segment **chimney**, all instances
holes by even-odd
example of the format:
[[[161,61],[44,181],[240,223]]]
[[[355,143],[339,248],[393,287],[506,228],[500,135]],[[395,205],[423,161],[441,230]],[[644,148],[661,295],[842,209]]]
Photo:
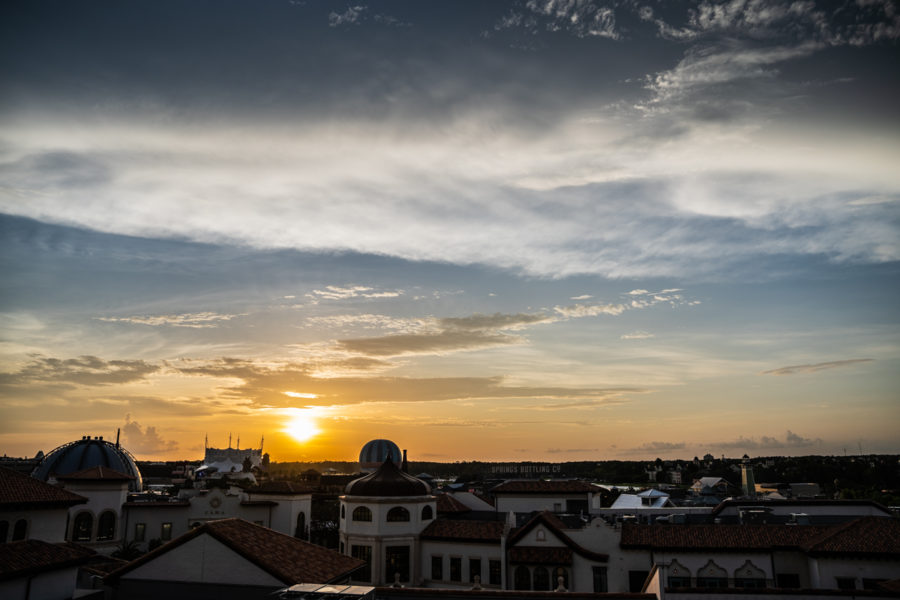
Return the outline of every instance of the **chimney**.
[[[408,468],[407,451],[405,448],[403,451],[402,465],[401,469],[404,473],[408,473]]]

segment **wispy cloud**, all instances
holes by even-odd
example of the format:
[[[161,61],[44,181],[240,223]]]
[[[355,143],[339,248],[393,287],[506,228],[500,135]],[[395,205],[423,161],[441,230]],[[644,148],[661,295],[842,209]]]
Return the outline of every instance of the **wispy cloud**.
[[[642,331],[636,331],[631,333],[623,334],[619,339],[626,340],[630,340],[649,339],[654,337],[654,334],[648,332]]]
[[[128,323],[152,326],[165,326],[195,328],[211,328],[216,327],[220,324],[245,315],[241,314],[223,314],[211,312],[201,312],[197,313],[190,313],[163,315],[149,315],[122,317],[94,317],[98,321]]]
[[[393,298],[401,296],[404,290],[377,290],[374,288],[366,286],[351,286],[347,287],[335,286],[328,286],[324,289],[318,289],[307,295],[308,297],[316,299],[339,300],[354,298]]]
[[[619,454],[636,454],[659,453],[669,453],[673,451],[684,450],[687,446],[685,442],[675,442],[654,441],[647,442],[639,446],[626,449],[620,449]]]
[[[860,359],[850,359],[810,364],[795,365],[782,367],[775,369],[764,371],[760,374],[767,375],[789,375],[811,373],[849,366],[856,364],[868,362],[872,362],[875,359],[867,358]]]

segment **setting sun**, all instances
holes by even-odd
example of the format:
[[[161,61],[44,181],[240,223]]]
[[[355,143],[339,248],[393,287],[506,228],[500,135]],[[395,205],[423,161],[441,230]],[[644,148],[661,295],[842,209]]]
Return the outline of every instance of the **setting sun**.
[[[319,433],[319,429],[317,428],[315,418],[307,411],[295,413],[290,419],[284,431],[299,442],[304,442],[310,439]]]

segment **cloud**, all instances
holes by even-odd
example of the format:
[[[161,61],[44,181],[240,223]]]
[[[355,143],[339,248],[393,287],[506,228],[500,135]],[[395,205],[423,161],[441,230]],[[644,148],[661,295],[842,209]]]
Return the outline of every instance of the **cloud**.
[[[762,436],[758,439],[754,438],[746,438],[742,436],[736,440],[727,442],[719,442],[711,445],[725,449],[748,450],[757,450],[807,447],[821,444],[824,441],[820,438],[805,438],[787,429],[784,440],[780,440],[776,437],[772,436]]]
[[[322,290],[317,289],[306,296],[316,299],[320,299],[337,300],[355,298],[392,298],[402,296],[404,290],[394,290],[376,291],[374,288],[366,286],[356,286],[342,287],[331,285]]]
[[[687,447],[685,442],[670,442],[654,441],[652,442],[648,442],[636,447],[625,449],[621,449],[618,453],[625,454],[636,454],[659,453],[663,453],[678,450],[683,450]]]
[[[368,10],[368,6],[357,5],[355,6],[348,6],[344,12],[340,13],[333,11],[329,13],[328,21],[330,27],[338,27],[344,25],[359,25],[364,18],[364,13]]]
[[[123,440],[123,444],[129,451],[139,454],[157,454],[166,453],[178,450],[178,443],[172,440],[164,440],[154,425],[143,428],[137,421],[131,421],[130,415],[126,415],[126,422],[122,428]]]
[[[617,316],[622,314],[628,308],[624,305],[620,304],[597,304],[591,305],[577,304],[570,306],[557,306],[553,308],[557,313],[567,318],[579,318],[602,315],[608,315]]]
[[[549,448],[545,451],[550,454],[567,453],[574,453],[599,452],[598,448]]]
[[[623,334],[619,339],[626,340],[649,339],[655,337],[654,334],[642,331],[637,331],[626,334]]]
[[[171,368],[184,375],[209,377],[219,379],[238,380],[236,384],[227,384],[219,390],[222,397],[249,402],[259,406],[288,407],[349,405],[362,403],[425,402],[456,400],[482,400],[495,399],[604,401],[639,391],[631,388],[592,388],[507,385],[503,377],[456,377],[422,378],[377,376],[359,377],[347,376],[317,377],[306,363],[261,364],[236,358],[223,358],[215,361],[186,360],[170,363]],[[300,390],[316,398],[291,398],[283,392]]]
[[[95,317],[96,320],[108,322],[119,322],[153,326],[165,326],[195,328],[216,328],[220,323],[229,321],[246,314],[222,314],[211,312],[199,312],[197,313],[189,313],[165,315],[147,316],[113,317]]]
[[[367,314],[350,314],[310,317],[306,319],[306,323],[314,326],[334,328],[354,328],[388,330],[397,330],[409,333],[416,332],[434,326],[433,319],[407,318],[402,318],[385,315],[365,313]]]
[[[577,301],[582,300],[586,300],[592,298],[593,296],[588,294],[584,294],[579,296],[570,297],[570,300],[574,300]]]
[[[16,372],[0,374],[0,382],[7,384],[24,385],[38,382],[45,383],[57,383],[87,386],[101,386],[128,383],[143,380],[148,376],[159,371],[160,367],[141,360],[104,360],[97,357],[88,355],[67,359],[61,359],[34,355],[29,363]]]
[[[615,10],[609,6],[589,0],[528,0],[521,11],[513,9],[497,21],[494,26],[495,31],[510,29],[521,29],[535,36],[541,29],[551,32],[562,31],[580,38],[591,37],[598,37],[616,40],[622,38],[617,28]]]
[[[473,350],[524,343],[524,338],[500,333],[490,333],[478,330],[445,330],[445,331],[410,334],[402,334],[368,338],[344,339],[336,341],[338,348],[350,352],[371,356],[397,356],[411,354],[438,354],[466,350]]]
[[[759,374],[765,375],[789,375],[811,373],[843,367],[866,362],[871,362],[875,359],[867,358],[860,359],[850,359],[811,364],[796,365],[781,367],[776,369],[764,371]]]
[[[554,318],[544,314],[527,314],[523,313],[512,314],[495,313],[491,315],[475,314],[465,317],[450,317],[438,319],[438,324],[442,327],[448,329],[473,330],[513,330],[536,324],[554,322]]]

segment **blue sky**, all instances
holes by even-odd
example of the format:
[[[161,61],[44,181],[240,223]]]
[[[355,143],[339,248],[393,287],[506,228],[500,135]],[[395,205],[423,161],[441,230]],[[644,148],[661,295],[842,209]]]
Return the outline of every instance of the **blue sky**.
[[[142,458],[198,455],[205,434],[221,445],[230,431],[254,440],[265,433],[274,459],[353,458],[365,440],[387,436],[423,459],[563,460],[857,452],[900,452],[898,436],[898,203],[900,199],[899,10],[892,2],[685,2],[549,0],[510,2],[291,2],[11,2],[1,10],[0,223],[2,234],[0,445],[7,454],[33,454],[88,433],[110,435],[122,427],[128,444]]]

